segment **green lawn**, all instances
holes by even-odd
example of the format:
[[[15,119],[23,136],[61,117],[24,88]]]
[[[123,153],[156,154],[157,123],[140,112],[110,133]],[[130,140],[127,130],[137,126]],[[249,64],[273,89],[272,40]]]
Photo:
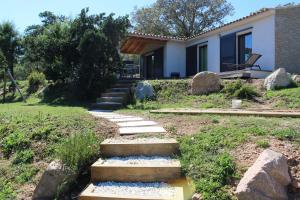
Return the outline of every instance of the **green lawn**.
[[[39,99],[32,98],[26,103],[16,103],[0,104],[0,140],[1,144],[0,155],[0,199],[15,199],[18,192],[24,192],[17,189],[22,187],[22,186],[36,181],[36,176],[40,170],[39,163],[50,163],[54,158],[59,158],[63,160],[75,170],[78,170],[86,164],[78,161],[83,160],[88,163],[92,157],[99,153],[98,148],[102,136],[97,131],[97,121],[87,113],[85,109],[81,107],[53,106],[39,103]],[[79,137],[82,136],[86,135],[88,137]],[[89,149],[89,144],[92,147]]]

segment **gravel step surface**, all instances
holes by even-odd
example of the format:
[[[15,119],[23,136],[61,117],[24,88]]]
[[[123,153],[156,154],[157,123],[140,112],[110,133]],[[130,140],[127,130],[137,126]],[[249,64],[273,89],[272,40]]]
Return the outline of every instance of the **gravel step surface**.
[[[170,157],[165,157],[153,156],[149,157],[145,156],[131,156],[129,157],[114,157],[106,159],[99,159],[98,162],[101,162],[102,165],[112,165],[116,166],[120,165],[124,166],[128,165],[129,166],[179,166],[180,164],[180,162],[176,159],[174,159]]]
[[[162,197],[167,198],[173,198],[175,194],[175,189],[169,185],[165,183],[127,183],[107,182],[102,182],[104,183],[99,183],[95,185],[94,193],[98,193],[102,196],[113,196],[111,195],[124,197],[125,196],[134,196],[148,198],[158,198]]]
[[[174,143],[177,141],[174,139],[167,139],[155,138],[151,137],[149,138],[142,138],[130,139],[120,138],[112,139],[108,139],[103,142],[105,144],[131,144],[148,143],[152,144],[151,143],[155,144],[153,143]]]

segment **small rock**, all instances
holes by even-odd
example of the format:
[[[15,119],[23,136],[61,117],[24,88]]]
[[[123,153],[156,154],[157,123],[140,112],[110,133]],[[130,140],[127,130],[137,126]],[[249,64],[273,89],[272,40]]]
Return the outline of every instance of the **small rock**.
[[[192,196],[192,200],[202,200],[202,198],[201,194],[197,193],[196,193]]]
[[[192,89],[191,91],[193,95],[197,95],[208,94],[214,92],[218,92],[221,88],[221,84],[220,77],[215,73],[205,71],[207,72],[201,72],[195,75],[192,81]]]
[[[64,182],[68,180],[69,181],[73,180],[76,178],[76,174],[72,173],[73,172],[61,163],[62,162],[56,161],[52,161],[48,166],[46,170],[42,176],[41,179],[38,184],[34,191],[34,193],[32,199],[35,200],[41,200],[54,199],[54,198],[57,194],[58,190],[62,187]]]
[[[237,187],[236,196],[241,200],[272,200],[274,199],[279,200],[283,200],[288,199],[287,192],[287,186],[291,183],[291,179],[288,171],[288,167],[287,160],[282,154],[275,152],[271,150],[265,150],[259,157],[254,164],[250,167],[241,180]]]
[[[297,189],[300,189],[300,182],[296,180],[293,180],[292,182],[292,186]]]
[[[154,97],[154,90],[151,84],[147,81],[142,81],[138,83],[136,88],[135,89],[135,97],[140,100],[144,100],[148,98],[150,99]]]
[[[273,90],[277,88],[281,88],[288,87],[291,83],[291,76],[286,72],[285,68],[280,68],[271,74],[265,79],[264,86],[267,90]]]
[[[300,83],[300,75],[293,75],[292,78],[293,81],[297,83]]]

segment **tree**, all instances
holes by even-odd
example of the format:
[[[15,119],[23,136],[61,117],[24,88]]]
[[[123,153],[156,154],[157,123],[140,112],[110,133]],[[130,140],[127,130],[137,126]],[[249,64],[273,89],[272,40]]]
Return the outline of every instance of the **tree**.
[[[4,81],[3,88],[3,103],[5,103],[6,93],[6,78],[7,68],[7,64],[6,59],[2,51],[0,49],[0,70],[2,71],[0,71],[3,77],[3,83]]]
[[[204,31],[217,26],[223,23],[223,19],[228,15],[232,14],[233,10],[233,6],[226,0],[157,0],[155,3],[148,7],[143,7],[135,10],[132,14],[132,19],[135,31],[146,33],[167,35],[176,36],[188,37],[193,35],[198,34]]]
[[[15,28],[13,24],[9,22],[5,22],[5,23],[0,24],[0,48],[6,60],[8,68],[13,76],[14,76],[14,69],[13,71],[14,66],[17,61],[18,57],[18,55],[20,52],[20,39],[18,33]]]

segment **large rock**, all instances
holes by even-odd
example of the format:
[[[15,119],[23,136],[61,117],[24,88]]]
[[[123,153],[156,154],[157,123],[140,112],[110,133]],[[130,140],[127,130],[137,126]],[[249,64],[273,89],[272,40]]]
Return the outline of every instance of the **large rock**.
[[[147,81],[142,81],[138,83],[135,89],[135,97],[140,100],[150,99],[154,97],[154,90],[151,84]]]
[[[285,68],[280,68],[271,74],[265,79],[264,86],[267,90],[273,90],[277,88],[284,88],[290,85],[291,83],[291,75],[286,72]]]
[[[288,199],[287,192],[287,185],[290,185],[291,179],[288,170],[287,160],[282,154],[275,152],[271,150],[265,150],[259,157],[256,161],[248,170],[240,182],[237,187],[236,194],[239,200],[245,200],[283,200]]]
[[[50,200],[54,199],[58,192],[63,186],[66,181],[70,181],[75,180],[76,176],[71,170],[64,166],[61,162],[57,161],[52,161],[48,166],[41,178],[41,179],[38,184],[34,191],[34,193],[32,199],[35,200]]]
[[[221,85],[220,78],[216,73],[210,72],[201,72],[197,74],[196,74],[193,79],[192,82],[192,87],[191,91],[193,95],[197,95],[206,94],[219,91],[221,89]]]

